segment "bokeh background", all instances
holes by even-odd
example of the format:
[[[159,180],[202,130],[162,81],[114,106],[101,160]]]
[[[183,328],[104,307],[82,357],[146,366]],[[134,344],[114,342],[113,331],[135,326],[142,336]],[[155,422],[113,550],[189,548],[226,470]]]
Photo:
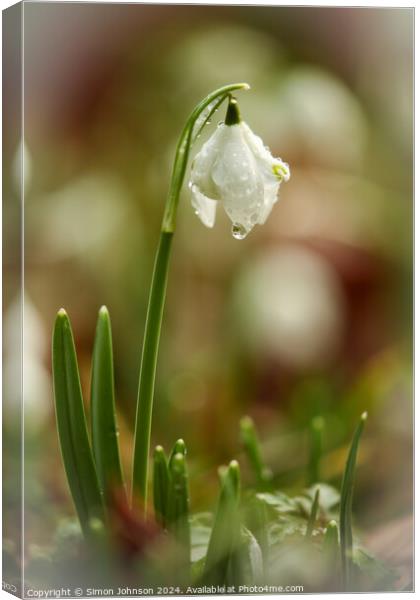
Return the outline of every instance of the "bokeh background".
[[[180,436],[188,445],[194,509],[211,509],[217,494],[217,465],[242,455],[237,424],[243,413],[253,415],[261,434],[265,458],[282,486],[304,479],[309,421],[317,414],[325,417],[323,477],[339,485],[347,445],[359,414],[367,409],[370,416],[361,452],[355,503],[357,521],[367,545],[408,576],[411,569],[412,460],[412,89],[413,11],[406,9],[301,8],[27,3],[24,8],[25,320],[25,467],[26,553],[33,556],[48,544],[61,517],[73,514],[57,444],[52,397],[50,337],[56,311],[63,305],[72,319],[87,407],[94,328],[99,306],[107,304],[112,317],[120,436],[126,477],[130,479],[132,439],[139,364],[150,277],[177,136],[194,105],[212,89],[233,81],[248,81],[253,88],[239,97],[243,117],[275,154],[290,164],[292,175],[265,226],[255,228],[243,242],[232,238],[228,219],[220,209],[214,231],[201,226],[191,207],[186,184],[182,195],[173,252],[158,369],[152,440],[168,447]],[[5,193],[19,201],[19,145],[12,133],[20,115],[14,86],[4,92],[5,107],[15,116],[4,129],[5,163],[10,176]],[[5,373],[12,380],[20,349],[12,335],[19,309],[19,297],[4,297]],[[5,418],[9,424],[18,413],[18,394],[6,394]],[[5,272],[11,279],[19,277],[19,257],[5,253]],[[208,131],[224,116],[219,110]],[[5,506],[12,516],[17,506]]]

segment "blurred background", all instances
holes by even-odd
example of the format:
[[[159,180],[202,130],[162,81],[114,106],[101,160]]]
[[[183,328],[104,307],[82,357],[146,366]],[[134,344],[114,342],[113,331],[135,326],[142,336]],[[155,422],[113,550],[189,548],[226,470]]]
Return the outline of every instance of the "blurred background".
[[[291,175],[265,227],[256,227],[244,242],[231,238],[229,221],[221,209],[214,230],[205,229],[193,213],[186,184],[181,199],[171,266],[158,369],[152,439],[168,448],[180,436],[189,448],[193,509],[211,509],[217,494],[217,465],[241,455],[237,424],[242,414],[252,414],[260,430],[265,458],[281,485],[295,485],[304,475],[307,458],[307,429],[312,416],[323,415],[326,423],[324,477],[339,486],[346,450],[359,414],[368,409],[369,421],[362,447],[355,500],[357,521],[368,546],[404,570],[411,570],[412,461],[412,40],[413,16],[411,9],[301,8],[28,3],[24,5],[25,165],[25,503],[28,553],[35,553],[51,539],[58,519],[73,512],[58,448],[52,397],[50,338],[56,311],[63,305],[72,319],[87,407],[93,340],[97,311],[103,303],[110,309],[113,326],[118,414],[125,471],[129,482],[137,380],[149,285],[176,140],[193,106],[210,91],[229,82],[248,81],[253,89],[239,96],[242,116],[273,152],[291,165]],[[8,113],[16,116],[4,128],[4,159],[9,175],[5,194],[19,202],[19,144],[14,135],[20,112],[14,85],[3,92]],[[19,310],[19,297],[6,294],[4,308],[5,378],[12,383],[20,349],[12,332]],[[17,392],[5,396],[6,429],[19,412]],[[5,273],[11,279],[18,278],[19,256],[5,252]],[[219,109],[208,134],[224,115]]]

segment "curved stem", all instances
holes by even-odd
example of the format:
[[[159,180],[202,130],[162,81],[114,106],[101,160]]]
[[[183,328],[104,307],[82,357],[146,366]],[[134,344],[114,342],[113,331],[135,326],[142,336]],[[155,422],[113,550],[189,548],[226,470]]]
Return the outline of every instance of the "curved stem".
[[[147,312],[139,381],[134,441],[132,494],[133,501],[138,495],[146,510],[150,437],[155,378],[160,335],[166,291],[171,245],[172,239],[176,224],[176,215],[180,194],[186,171],[189,155],[194,138],[194,128],[199,122],[200,117],[206,114],[206,120],[232,91],[250,88],[246,83],[229,84],[220,88],[211,93],[198,104],[188,118],[177,145],[170,186],[163,217],[160,239],[156,255]]]

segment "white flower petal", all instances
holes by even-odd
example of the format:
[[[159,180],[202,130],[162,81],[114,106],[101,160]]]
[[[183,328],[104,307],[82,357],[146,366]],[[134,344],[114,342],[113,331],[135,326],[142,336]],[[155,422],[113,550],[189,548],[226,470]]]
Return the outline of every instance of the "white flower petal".
[[[215,222],[217,203],[217,201],[210,198],[202,194],[200,190],[196,184],[193,184],[191,188],[192,200],[192,204],[196,214],[205,226],[211,228],[214,226]]]
[[[243,129],[243,134],[250,149],[253,153],[257,161],[267,178],[271,179],[275,179],[280,182],[289,180],[290,176],[290,172],[289,165],[281,160],[280,158],[274,158],[271,154],[268,148],[264,145],[262,140],[259,136],[255,135],[247,124],[243,122],[241,125]]]
[[[259,215],[258,224],[262,225],[265,223],[274,205],[278,199],[278,190],[281,182],[275,182],[265,183],[264,188],[264,203]]]
[[[202,193],[209,198],[218,199],[218,191],[213,182],[211,175],[213,166],[220,149],[223,139],[224,133],[220,125],[211,137],[205,143],[195,158],[192,164],[190,182],[190,186],[197,185]]]
[[[193,207],[201,220],[208,228],[214,226],[217,201],[221,201],[225,211],[232,222],[232,233],[235,238],[242,239],[257,224],[263,224],[269,216],[273,206],[278,199],[278,192],[281,182],[289,180],[290,174],[288,165],[278,158],[274,158],[258,136],[254,134],[245,122],[234,125],[221,124],[209,140],[205,143],[193,162],[190,183]]]
[[[226,212],[234,225],[239,225],[248,233],[258,220],[259,213],[264,201],[264,183],[253,155],[244,140],[241,125],[225,126],[224,138],[217,158],[214,164],[212,175],[213,181],[218,189]]]

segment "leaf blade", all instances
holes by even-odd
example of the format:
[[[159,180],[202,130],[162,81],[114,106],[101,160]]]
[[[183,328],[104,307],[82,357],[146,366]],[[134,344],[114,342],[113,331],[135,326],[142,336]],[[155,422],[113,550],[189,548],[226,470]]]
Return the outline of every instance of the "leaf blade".
[[[255,425],[253,421],[249,416],[244,416],[240,422],[240,431],[242,443],[255,475],[256,480],[259,487],[264,487],[271,480],[272,476],[270,469],[264,465],[260,443]]]
[[[237,527],[234,525],[239,525],[238,520],[239,497],[240,491],[240,477],[239,466],[236,460],[231,462],[226,470],[222,475],[222,481],[220,493],[206,557],[203,575],[204,582],[214,585],[225,585],[229,574],[229,566],[238,534]]]
[[[83,532],[87,537],[91,536],[91,523],[94,518],[104,521],[105,517],[102,496],[100,490],[95,466],[89,440],[73,336],[70,322],[65,310],[61,309],[57,315],[54,328],[52,351],[54,395],[57,427],[61,452],[70,490]]]
[[[154,451],[153,468],[153,495],[154,509],[156,521],[166,528],[168,524],[168,517],[167,513],[168,505],[169,481],[169,476],[168,463],[163,446],[157,446]]]
[[[345,591],[348,591],[351,581],[352,576],[353,556],[352,514],[352,505],[356,466],[358,447],[367,417],[366,412],[361,415],[357,428],[354,433],[349,451],[343,476],[341,490],[340,513],[340,544],[342,571],[343,586]]]
[[[100,487],[104,495],[105,500],[110,504],[112,491],[116,488],[125,489],[119,450],[118,435],[118,429],[116,419],[114,384],[114,376],[111,323],[108,309],[104,306],[99,310],[96,329],[92,365],[91,388],[91,420],[93,453],[97,470]]]

